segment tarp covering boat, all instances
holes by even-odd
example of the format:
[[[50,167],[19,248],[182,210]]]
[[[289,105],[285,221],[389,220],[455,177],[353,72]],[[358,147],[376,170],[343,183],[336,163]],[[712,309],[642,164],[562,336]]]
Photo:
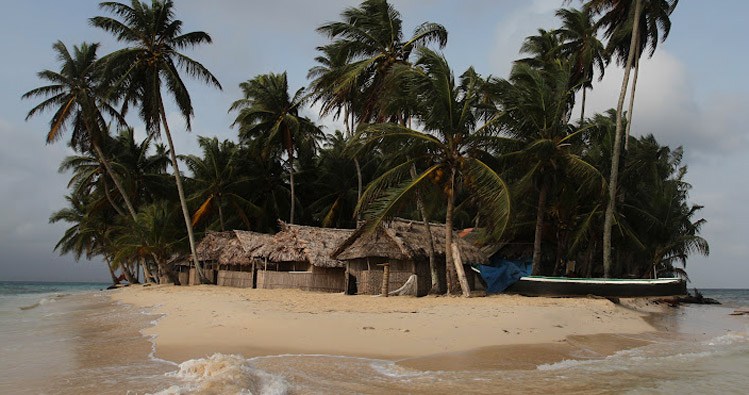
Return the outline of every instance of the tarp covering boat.
[[[492,258],[489,265],[479,265],[479,270],[481,275],[487,286],[486,293],[501,293],[521,278],[531,274],[532,264],[528,262]]]

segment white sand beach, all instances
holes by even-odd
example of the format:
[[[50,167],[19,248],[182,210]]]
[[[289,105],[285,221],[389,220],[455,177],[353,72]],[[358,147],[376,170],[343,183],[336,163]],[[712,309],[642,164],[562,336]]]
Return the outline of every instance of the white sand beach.
[[[606,354],[641,343],[633,338],[631,343],[626,341],[627,336],[656,330],[644,318],[647,314],[644,310],[615,304],[605,299],[575,298],[533,298],[505,295],[474,298],[446,297],[379,297],[316,293],[292,290],[243,289],[202,285],[191,287],[163,286],[131,286],[112,293],[114,300],[149,309],[151,313],[165,314],[153,327],[146,329],[146,335],[156,335],[156,357],[178,362],[218,353],[240,354],[246,357],[282,354],[322,354],[358,356],[393,360],[463,352],[491,347],[535,344],[568,343],[576,336],[608,334],[619,336],[619,342],[608,338],[595,343],[605,346],[600,351]]]

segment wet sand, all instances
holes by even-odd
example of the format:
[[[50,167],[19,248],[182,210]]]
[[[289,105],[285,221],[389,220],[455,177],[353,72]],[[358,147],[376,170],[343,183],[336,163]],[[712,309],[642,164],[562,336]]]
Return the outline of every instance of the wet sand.
[[[240,354],[246,357],[286,354],[316,354],[363,357],[396,361],[402,366],[422,370],[485,370],[532,369],[541,364],[570,359],[602,358],[623,349],[638,347],[647,343],[646,337],[637,335],[656,331],[644,318],[661,308],[642,300],[631,300],[618,305],[604,299],[572,298],[529,298],[518,296],[502,295],[479,298],[441,297],[396,297],[384,298],[314,293],[292,290],[241,289],[203,285],[194,287],[156,286],[133,286],[112,292],[113,299],[165,315],[155,326],[144,330],[145,334],[156,336],[156,356],[170,361],[181,362],[214,354]]]

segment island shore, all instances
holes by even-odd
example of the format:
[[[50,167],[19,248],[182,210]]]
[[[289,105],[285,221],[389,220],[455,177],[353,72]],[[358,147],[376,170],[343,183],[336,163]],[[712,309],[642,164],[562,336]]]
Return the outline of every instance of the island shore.
[[[285,354],[316,354],[352,356],[394,360],[405,366],[424,370],[526,368],[570,358],[594,358],[609,355],[619,350],[640,346],[647,342],[640,334],[657,330],[645,319],[653,307],[641,300],[625,301],[618,305],[606,299],[582,298],[529,298],[520,296],[502,295],[474,298],[446,297],[380,297],[314,293],[295,290],[242,289],[204,285],[189,287],[135,285],[111,293],[114,300],[147,309],[150,313],[163,315],[154,326],[145,329],[143,334],[155,336],[156,357],[176,362],[203,357],[217,353],[242,355],[246,357]]]

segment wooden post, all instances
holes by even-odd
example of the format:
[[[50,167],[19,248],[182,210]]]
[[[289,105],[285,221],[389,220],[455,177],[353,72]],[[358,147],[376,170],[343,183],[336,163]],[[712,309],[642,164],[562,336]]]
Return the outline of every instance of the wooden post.
[[[470,290],[465,274],[461,257],[458,248],[457,243],[453,242],[452,245],[452,251],[455,268],[459,278],[461,287],[463,291],[463,296],[470,297]]]
[[[383,266],[383,277],[381,293],[382,293],[384,297],[388,297],[389,289],[389,263],[384,263]]]

